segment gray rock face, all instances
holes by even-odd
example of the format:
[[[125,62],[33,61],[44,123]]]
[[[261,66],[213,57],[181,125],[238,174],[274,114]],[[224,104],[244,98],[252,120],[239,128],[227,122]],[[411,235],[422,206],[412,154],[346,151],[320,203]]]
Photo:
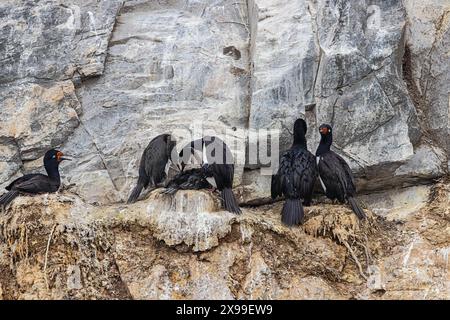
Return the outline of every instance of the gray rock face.
[[[100,75],[103,71],[110,35],[115,22],[115,17],[121,5],[121,1],[83,1],[82,5],[76,1],[41,1],[37,3],[26,1],[3,1],[0,5],[0,30],[0,59],[2,66],[0,73],[0,146],[3,152],[0,158],[0,168],[4,169],[1,174],[0,183],[6,182],[26,166],[25,162],[40,158],[49,148],[63,145],[70,140],[79,124],[78,116],[84,111],[75,93],[75,86],[84,78]],[[41,161],[36,165],[41,166]]]
[[[18,87],[14,85],[12,88],[6,87],[2,92],[2,117],[0,131],[0,136],[10,140],[9,145],[14,145],[14,141],[19,150],[22,160],[29,160],[36,159],[42,151],[46,150],[50,146],[63,144],[72,133],[79,123],[78,117],[76,111],[79,106],[72,81],[63,81],[45,85],[31,83],[27,85]]]
[[[102,74],[110,34],[115,22],[115,17],[122,1],[104,1],[100,2],[91,0],[81,2],[64,0],[31,2],[31,1],[2,1],[0,10],[2,34],[0,40],[0,56],[5,67],[0,72],[0,83],[2,84],[25,79],[37,81],[63,80],[72,78],[76,75],[83,77],[95,76]]]
[[[405,4],[408,15],[409,30],[406,35],[407,45],[406,66],[409,73],[407,79],[411,94],[420,111],[424,129],[436,143],[449,153],[450,149],[450,139],[448,139],[450,123],[450,94],[450,57],[448,53],[450,46],[450,2],[443,0],[433,1],[429,0],[425,1],[407,0]]]
[[[280,0],[274,1],[256,1],[258,6],[257,27],[255,34],[255,47],[253,55],[254,70],[251,111],[249,122],[249,128],[257,129],[279,128],[282,132],[281,137],[282,145],[285,149],[291,142],[291,138],[285,129],[286,125],[292,131],[293,122],[300,116],[305,114],[305,105],[309,105],[315,102],[314,95],[314,87],[319,57],[319,49],[316,44],[315,25],[313,18],[308,10],[308,2],[301,0],[292,1]]]
[[[289,132],[296,118],[305,117],[309,124],[309,148],[314,151],[318,142],[317,128],[323,121],[334,125],[335,150],[348,160],[358,177],[358,189],[373,190],[430,180],[446,174],[448,161],[449,57],[449,9],[447,1],[375,1],[368,6],[365,1],[283,0],[211,1],[82,1],[61,0],[33,2],[7,0],[0,3],[0,108],[0,185],[4,185],[19,174],[40,169],[43,154],[49,147],[59,147],[76,160],[61,167],[66,185],[88,203],[107,204],[125,200],[136,179],[139,159],[149,140],[161,132],[171,132],[180,143],[207,133],[196,129],[214,129],[219,137],[231,133],[226,140],[239,162],[236,169],[235,184],[243,188],[241,200],[248,201],[269,196],[270,179],[259,174],[261,164],[245,163],[251,153],[245,147],[248,133],[261,129],[280,129],[280,149],[285,150],[293,140]]]

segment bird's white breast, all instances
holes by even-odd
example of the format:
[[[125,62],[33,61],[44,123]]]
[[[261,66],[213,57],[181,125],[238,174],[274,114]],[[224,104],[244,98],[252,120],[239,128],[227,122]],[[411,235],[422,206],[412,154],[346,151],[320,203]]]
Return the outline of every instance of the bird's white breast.
[[[214,177],[207,177],[206,180],[215,188],[217,188],[217,185],[215,181]]]
[[[324,191],[325,193],[326,191],[326,187],[321,177],[320,176],[320,172],[319,174],[319,179],[322,187]],[[319,163],[321,159],[321,158],[322,157],[318,156],[317,155],[316,160],[317,165],[319,165]]]
[[[164,170],[166,174],[167,177],[168,175],[168,173],[171,165],[171,161],[169,160],[168,160],[165,167],[165,170]]]
[[[208,164],[208,162],[206,154],[206,146],[204,142],[203,141],[202,148],[202,156],[203,164]]]

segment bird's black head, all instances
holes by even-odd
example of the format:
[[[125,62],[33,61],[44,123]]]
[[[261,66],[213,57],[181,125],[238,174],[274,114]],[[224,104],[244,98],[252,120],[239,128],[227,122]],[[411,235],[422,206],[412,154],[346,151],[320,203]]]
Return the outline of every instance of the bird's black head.
[[[326,124],[322,124],[319,128],[319,133],[320,131],[321,136],[325,136],[333,134],[332,133],[332,127],[330,125]]]
[[[332,144],[333,138],[332,132],[332,128],[330,125],[326,124],[322,124],[319,128],[320,136],[321,134],[321,139],[320,143],[316,152],[316,156],[319,156],[326,153],[331,150],[330,149]]]
[[[294,124],[294,139],[293,146],[299,146],[303,148],[307,149],[307,143],[305,135],[307,131],[307,125],[304,119],[297,119]]]
[[[71,160],[66,158],[65,158],[63,153],[60,151],[55,149],[51,149],[45,153],[44,160],[44,164],[49,164],[51,163],[59,165],[63,160]]]
[[[306,135],[307,130],[307,126],[306,121],[300,118],[296,120],[294,124],[294,132],[299,132],[297,131],[302,130]]]
[[[71,160],[66,158],[65,158],[63,153],[58,150],[52,149],[48,151],[47,151],[45,155],[44,156],[44,166],[46,170],[49,177],[59,179],[59,172],[58,168],[60,163],[64,160]]]

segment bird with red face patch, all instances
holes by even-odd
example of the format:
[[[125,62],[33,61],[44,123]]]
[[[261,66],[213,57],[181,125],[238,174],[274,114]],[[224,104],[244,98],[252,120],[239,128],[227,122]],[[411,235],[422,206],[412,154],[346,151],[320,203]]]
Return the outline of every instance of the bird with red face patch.
[[[316,152],[316,157],[319,173],[319,179],[323,189],[327,197],[332,200],[336,199],[341,203],[348,202],[352,209],[359,219],[363,219],[366,217],[364,212],[354,198],[356,194],[356,190],[352,172],[349,166],[343,158],[331,150],[332,141],[333,137],[332,132],[332,127],[327,124],[322,124],[319,129],[321,140]]]
[[[59,164],[64,160],[71,160],[64,157],[64,154],[60,151],[53,149],[46,152],[43,160],[45,169],[48,175],[37,173],[25,175],[15,180],[5,188],[8,192],[0,196],[0,208],[4,208],[13,200],[18,196],[22,194],[28,195],[32,195],[44,193],[54,193],[59,189],[61,181],[59,171]]]

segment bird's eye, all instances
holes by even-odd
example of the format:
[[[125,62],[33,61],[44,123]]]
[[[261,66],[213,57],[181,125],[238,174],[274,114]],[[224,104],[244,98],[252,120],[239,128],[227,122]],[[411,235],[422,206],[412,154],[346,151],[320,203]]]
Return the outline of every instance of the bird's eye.
[[[54,154],[52,158],[56,158],[56,154],[55,156]]]

